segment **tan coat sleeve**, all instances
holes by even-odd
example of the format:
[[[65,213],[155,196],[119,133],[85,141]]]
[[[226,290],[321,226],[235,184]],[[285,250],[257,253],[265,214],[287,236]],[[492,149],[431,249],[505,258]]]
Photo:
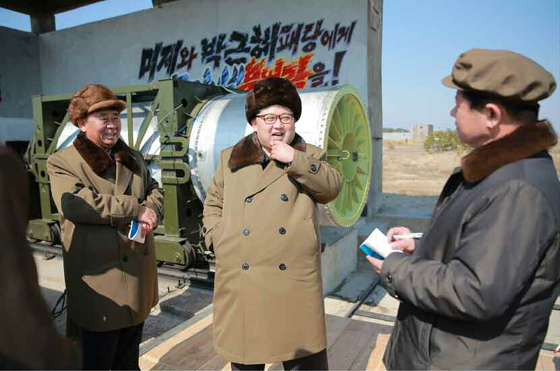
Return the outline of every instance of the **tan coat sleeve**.
[[[222,152],[219,164],[211,185],[208,189],[204,203],[203,216],[203,232],[207,248],[211,250],[214,248],[213,244],[216,230],[218,229],[222,219],[224,184],[224,177],[222,165],[225,163],[223,157],[223,152]]]
[[[158,220],[161,221],[164,216],[164,192],[156,180],[152,178],[149,170],[146,170],[147,182],[148,186],[146,188],[146,200],[140,204],[151,209],[155,212],[158,217]],[[147,168],[147,165],[143,162],[145,167]]]
[[[49,157],[47,164],[47,170],[50,177],[53,198],[59,212],[67,219],[74,223],[95,224],[106,224],[117,225],[127,223],[138,216],[140,206],[137,197],[130,195],[120,195],[116,196],[108,194],[99,194],[88,188],[84,185],[81,179],[73,173],[71,167],[61,156],[54,154]]]
[[[324,150],[318,150],[303,152],[295,149],[294,159],[288,169],[288,175],[302,185],[302,187],[312,195],[316,202],[324,204],[329,202],[335,199],[340,191],[341,187],[341,178],[339,172],[328,164],[325,160],[326,154]]]

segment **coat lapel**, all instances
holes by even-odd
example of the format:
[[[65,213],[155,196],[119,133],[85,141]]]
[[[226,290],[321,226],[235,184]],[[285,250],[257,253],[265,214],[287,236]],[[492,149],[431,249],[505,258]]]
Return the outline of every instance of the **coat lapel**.
[[[275,161],[270,161],[264,170],[265,171],[260,171],[260,176],[255,177],[255,182],[253,186],[249,189],[249,195],[258,193],[283,176],[286,172],[287,166],[283,166]],[[250,166],[250,168],[256,168],[258,171],[260,166],[262,170],[261,164],[258,165]]]
[[[127,188],[128,188],[133,172],[126,167],[120,162],[116,162],[116,174],[115,191],[115,195],[121,195],[125,194]]]
[[[241,194],[243,198],[254,194],[261,177],[264,172],[260,163],[255,165],[247,166],[240,169],[236,172],[236,176],[244,180],[236,184],[236,194]]]

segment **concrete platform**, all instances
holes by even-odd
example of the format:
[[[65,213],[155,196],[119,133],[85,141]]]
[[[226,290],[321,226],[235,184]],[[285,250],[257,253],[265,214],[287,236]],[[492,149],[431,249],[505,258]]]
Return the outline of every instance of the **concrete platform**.
[[[212,344],[212,314],[198,317],[195,321],[180,326],[173,331],[173,337],[164,337],[160,343],[152,343],[150,347],[144,347],[141,351],[140,368],[148,370],[178,369],[185,370],[227,370],[231,369],[229,362],[215,353]],[[391,330],[389,326],[360,321],[331,315],[327,315],[327,334],[329,365],[330,369],[337,370],[347,370],[384,369],[381,359],[387,343]],[[282,370],[282,364],[268,364],[266,370]]]
[[[321,227],[321,235],[324,248],[321,257],[323,288],[325,293],[329,293],[336,289],[350,274],[356,270],[358,257],[357,249],[358,237],[357,229],[353,228],[333,227]]]
[[[188,321],[149,343],[143,344],[141,348],[140,367],[144,370],[230,370],[231,366],[229,362],[215,353],[212,344],[212,314],[210,306]],[[327,326],[327,351],[330,369],[335,370],[385,370],[382,360],[392,329],[390,325],[359,319],[353,319],[327,314],[326,318]],[[560,357],[542,352],[539,357],[536,370],[560,370]],[[281,370],[283,366],[279,363],[265,365],[265,370]]]
[[[437,197],[419,196],[412,196],[396,194],[382,194],[380,208],[374,217],[363,221],[361,225],[357,227],[358,231],[358,242],[361,243],[368,237],[375,228],[379,228],[382,232],[386,233],[388,229],[398,226],[403,226],[407,227],[413,232],[423,232],[428,228],[433,210],[437,201]]]

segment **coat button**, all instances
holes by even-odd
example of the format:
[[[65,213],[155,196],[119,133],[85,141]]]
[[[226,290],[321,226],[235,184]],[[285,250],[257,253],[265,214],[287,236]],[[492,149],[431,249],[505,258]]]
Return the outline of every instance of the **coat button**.
[[[282,262],[279,266],[279,269],[283,271],[286,270],[286,265],[283,263]]]
[[[124,255],[122,259],[123,259],[124,262],[128,262],[128,256],[126,255]]]
[[[242,269],[244,270],[248,270],[249,269],[249,265],[247,263],[243,263],[242,265]]]
[[[251,196],[248,197],[244,200],[248,203],[251,203],[253,201],[253,197]]]
[[[312,172],[316,172],[317,170],[317,166],[315,164],[311,164],[313,165],[310,165],[310,171]]]
[[[251,233],[250,232],[248,229],[244,229],[243,231],[243,235],[246,236],[247,236]]]
[[[393,280],[392,276],[393,275],[389,274],[387,276],[387,283],[391,284]]]
[[[286,233],[286,229],[282,227],[279,229],[279,233],[282,235],[284,235]]]
[[[287,202],[289,198],[288,197],[286,194],[282,194],[281,196],[281,200],[286,202],[286,200]]]

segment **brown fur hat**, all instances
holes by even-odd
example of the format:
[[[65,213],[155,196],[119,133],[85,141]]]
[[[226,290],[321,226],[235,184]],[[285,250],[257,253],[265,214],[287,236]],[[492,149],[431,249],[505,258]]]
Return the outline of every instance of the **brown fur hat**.
[[[302,105],[301,100],[296,88],[292,82],[286,79],[275,77],[271,77],[257,82],[254,86],[253,90],[247,94],[245,107],[247,122],[251,124],[251,120],[255,118],[259,111],[273,105],[280,105],[289,108],[294,115],[295,121],[298,121],[301,115]]]
[[[74,125],[78,126],[78,119],[85,118],[90,113],[100,110],[112,108],[120,112],[125,109],[126,103],[118,98],[115,93],[105,86],[95,84],[97,85],[88,85],[80,89],[73,95],[68,108],[69,117]]]

